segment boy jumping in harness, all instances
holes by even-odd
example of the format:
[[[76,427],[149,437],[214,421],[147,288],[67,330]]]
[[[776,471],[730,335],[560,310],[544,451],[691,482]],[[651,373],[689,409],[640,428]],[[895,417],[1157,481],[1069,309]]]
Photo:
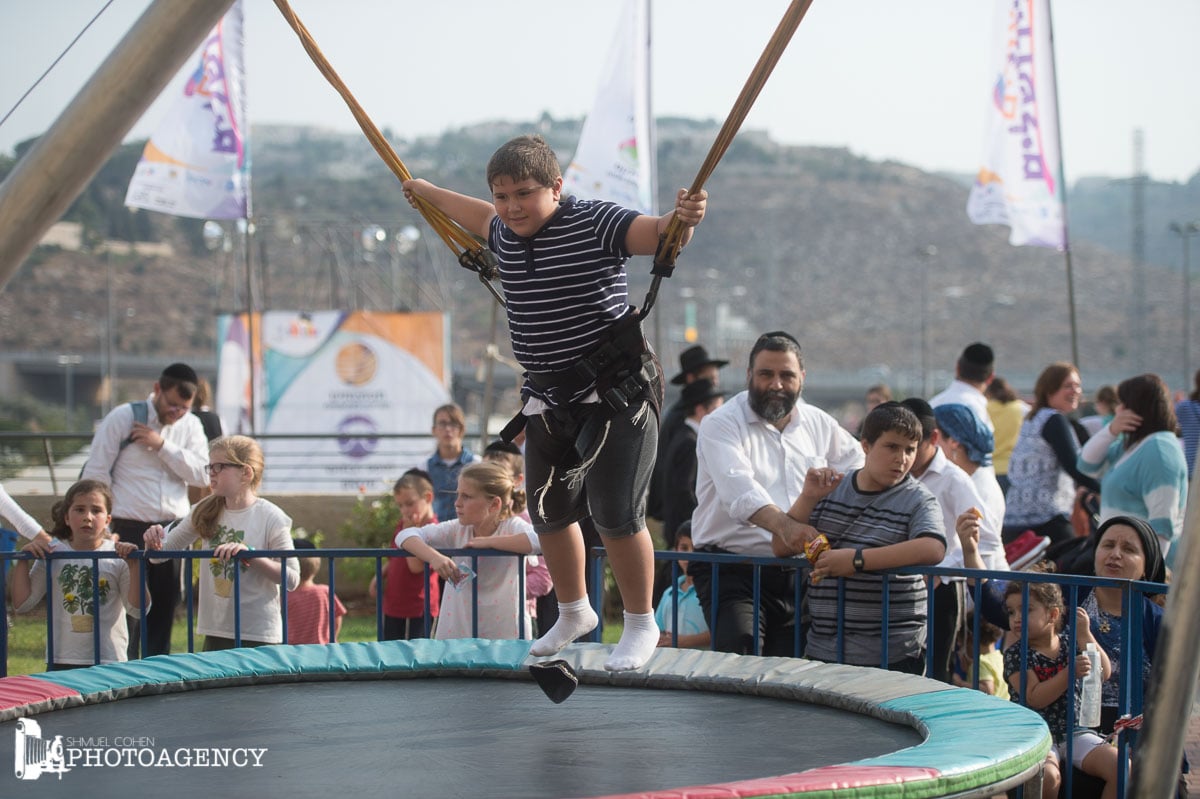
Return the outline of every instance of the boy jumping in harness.
[[[628,304],[625,262],[632,255],[653,255],[672,215],[687,224],[684,244],[705,214],[707,192],[678,191],[673,211],[657,218],[606,201],[562,198],[563,181],[556,155],[540,136],[521,136],[506,143],[491,158],[486,171],[492,202],[464,196],[415,178],[402,185],[411,204],[420,196],[469,231],[486,239],[498,262],[514,355],[526,371],[523,391],[529,510],[559,598],[559,621],[530,648],[533,656],[549,656],[595,628],[598,620],[587,599],[584,576],[585,550],[579,521],[590,514],[604,542],[624,605],[624,631],[604,667],[614,671],[640,668],[655,650],[659,637],[652,606],[653,546],[644,520],[645,500],[656,451],[662,371],[637,325],[635,309]]]

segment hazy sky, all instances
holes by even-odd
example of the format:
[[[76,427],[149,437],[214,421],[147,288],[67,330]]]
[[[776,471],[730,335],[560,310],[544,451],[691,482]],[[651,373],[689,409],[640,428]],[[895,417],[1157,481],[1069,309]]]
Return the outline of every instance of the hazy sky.
[[[556,117],[581,116],[589,110],[616,24],[618,0],[292,0],[293,8],[372,118],[404,138],[489,119],[534,119],[546,110]],[[893,159],[931,170],[975,171],[981,151],[984,113],[992,78],[987,65],[993,31],[993,0],[816,0],[745,124],[785,143],[844,146],[869,159]],[[1184,181],[1200,168],[1200,0],[1055,0],[1054,19],[1065,163],[1069,182],[1083,175],[1129,175],[1133,169],[1133,130],[1144,129],[1146,171],[1155,179]],[[653,100],[656,114],[724,119],[789,2],[782,0],[653,0]],[[352,116],[314,67],[271,0],[245,0],[250,123],[302,123],[356,131]],[[102,0],[0,0],[0,117],[7,111],[103,4]],[[47,128],[148,4],[148,0],[117,0],[0,130],[0,153]],[[131,139],[148,137],[164,108],[156,103],[131,133]]]

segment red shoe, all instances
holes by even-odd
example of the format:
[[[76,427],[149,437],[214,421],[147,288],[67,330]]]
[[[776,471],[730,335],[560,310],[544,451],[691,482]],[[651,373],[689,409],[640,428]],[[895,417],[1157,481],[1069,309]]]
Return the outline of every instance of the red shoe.
[[[1033,530],[1026,530],[1021,535],[1005,546],[1005,554],[1011,569],[1015,571],[1037,562],[1040,557],[1050,545],[1049,537],[1037,535]]]

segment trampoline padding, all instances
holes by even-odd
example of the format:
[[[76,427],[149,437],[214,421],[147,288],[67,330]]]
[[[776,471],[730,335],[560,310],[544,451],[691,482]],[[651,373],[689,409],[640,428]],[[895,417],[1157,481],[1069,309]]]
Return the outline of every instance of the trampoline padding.
[[[752,657],[694,650],[659,649],[644,669],[630,672],[606,672],[602,666],[611,649],[598,644],[574,644],[560,653],[586,684],[740,693],[795,700],[849,711],[909,726],[926,737],[919,745],[859,761],[733,783],[640,794],[661,797],[865,796],[911,799],[966,792],[1023,775],[1040,764],[1051,746],[1048,730],[1039,715],[1025,708],[984,694],[909,675],[875,669],[813,662],[801,659]],[[458,676],[528,680],[529,642],[466,639],[457,641],[400,641],[326,645],[272,646],[218,652],[154,657],[138,661],[0,680],[0,716],[5,720],[60,707],[109,701],[130,696],[226,686],[290,681]]]

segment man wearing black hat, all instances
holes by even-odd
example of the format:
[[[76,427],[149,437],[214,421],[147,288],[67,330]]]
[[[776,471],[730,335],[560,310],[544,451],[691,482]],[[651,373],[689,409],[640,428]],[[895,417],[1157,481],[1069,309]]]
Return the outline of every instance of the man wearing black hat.
[[[189,513],[188,486],[207,486],[208,444],[201,421],[190,412],[199,379],[192,367],[176,362],[163,370],[148,401],[123,404],[113,409],[98,425],[81,479],[94,479],[110,485],[113,495],[111,530],[123,540],[141,546],[146,528],[157,523],[166,526]],[[146,566],[152,606],[147,614],[147,655],[169,654],[171,629],[179,592],[178,561]],[[140,642],[137,620],[130,619],[129,658],[136,658]]]
[[[987,409],[987,398],[984,392],[994,376],[994,354],[991,347],[981,342],[976,342],[966,346],[957,361],[955,369],[956,379],[943,391],[930,398],[929,405],[934,408],[943,405],[956,403],[965,405],[971,409],[989,431],[995,431]]]
[[[687,413],[680,430],[674,437],[667,451],[662,475],[663,523],[663,533],[668,549],[674,549],[676,532],[683,523],[690,520],[697,503],[696,496],[697,453],[696,446],[700,422],[708,413],[721,406],[724,396],[708,378],[701,378],[686,384],[682,391],[680,401]]]
[[[684,421],[692,410],[681,397],[664,412],[660,426],[656,461],[648,493],[647,516],[665,521],[665,499],[662,492],[667,453],[675,436],[684,428]],[[679,354],[680,372],[671,378],[670,383],[677,386],[685,386],[697,380],[707,379],[715,389],[719,387],[719,369],[728,364],[727,360],[711,357],[704,346],[696,345],[686,349]],[[664,533],[670,534],[664,525]]]

